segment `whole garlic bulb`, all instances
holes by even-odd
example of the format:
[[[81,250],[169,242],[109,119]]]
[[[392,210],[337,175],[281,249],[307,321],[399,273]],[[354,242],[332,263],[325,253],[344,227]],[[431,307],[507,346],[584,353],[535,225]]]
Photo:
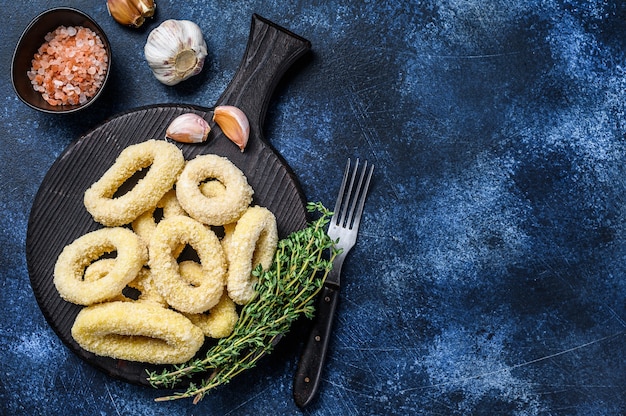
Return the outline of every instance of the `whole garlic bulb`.
[[[171,19],[165,21],[149,33],[144,49],[145,58],[155,77],[161,82],[167,85],[174,85],[201,72],[207,53],[207,46],[199,26],[193,22],[186,20],[175,20]]]

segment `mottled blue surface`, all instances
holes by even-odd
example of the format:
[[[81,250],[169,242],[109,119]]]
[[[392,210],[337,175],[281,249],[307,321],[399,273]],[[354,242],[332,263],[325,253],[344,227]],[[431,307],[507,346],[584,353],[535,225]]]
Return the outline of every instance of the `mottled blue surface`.
[[[158,15],[141,30],[123,29],[108,16],[104,1],[52,1],[6,2],[0,7],[2,144],[0,148],[0,336],[2,360],[0,379],[0,414],[179,415],[383,415],[398,414],[617,415],[626,413],[626,113],[626,5],[618,0],[566,1],[469,0],[383,1],[158,1]],[[256,12],[311,40],[314,51],[280,84],[267,117],[266,136],[294,169],[309,200],[331,205],[346,157],[365,157],[377,166],[358,243],[344,268],[344,285],[330,351],[318,401],[301,413],[291,401],[291,384],[301,346],[298,329],[255,369],[194,405],[187,401],[162,404],[152,402],[159,392],[113,380],[81,361],[62,344],[44,320],[30,288],[24,251],[28,214],[38,187],[55,158],[75,139],[110,116],[138,106],[166,102],[212,105],[230,80],[244,51],[251,15]],[[80,114],[61,117],[37,113],[17,100],[9,76],[12,49],[29,20],[47,7],[72,5],[95,17],[111,39],[114,57],[112,80],[102,102]],[[175,88],[162,86],[150,75],[141,53],[148,31],[167,18],[194,20],[202,27],[209,47],[209,60],[203,74]]]

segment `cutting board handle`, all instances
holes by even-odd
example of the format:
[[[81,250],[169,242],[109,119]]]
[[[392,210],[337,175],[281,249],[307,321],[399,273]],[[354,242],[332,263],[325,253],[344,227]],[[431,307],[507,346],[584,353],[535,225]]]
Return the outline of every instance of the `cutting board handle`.
[[[307,40],[254,13],[252,20],[249,38],[243,58],[232,80],[224,92],[217,101],[215,105],[232,105],[241,109],[248,117],[250,124],[251,135],[257,135],[261,138],[263,123],[270,99],[277,84],[285,72],[294,62],[311,48],[311,43]]]

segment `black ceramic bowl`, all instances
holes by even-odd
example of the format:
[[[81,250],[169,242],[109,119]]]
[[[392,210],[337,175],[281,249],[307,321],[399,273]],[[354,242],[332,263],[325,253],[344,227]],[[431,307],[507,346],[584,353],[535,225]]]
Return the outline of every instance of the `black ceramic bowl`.
[[[109,77],[111,62],[111,51],[109,42],[103,30],[91,17],[76,9],[64,7],[60,7],[45,11],[31,21],[20,37],[13,56],[11,72],[13,86],[19,98],[27,105],[37,110],[48,113],[61,114],[74,112],[87,107],[94,103],[101,94],[105,87]],[[102,84],[95,95],[82,104],[53,106],[45,101],[39,92],[35,91],[27,74],[31,67],[34,54],[45,41],[45,35],[62,25],[67,26],[81,26],[93,30],[101,39],[105,47],[108,58],[108,67]]]

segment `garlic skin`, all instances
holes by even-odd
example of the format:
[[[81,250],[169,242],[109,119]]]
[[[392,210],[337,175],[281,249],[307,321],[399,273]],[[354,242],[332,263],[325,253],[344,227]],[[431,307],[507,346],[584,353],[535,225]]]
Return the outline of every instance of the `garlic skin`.
[[[214,110],[213,120],[220,128],[224,134],[240,148],[241,152],[243,152],[248,143],[250,128],[248,118],[242,110],[234,106],[217,106]]]
[[[198,115],[193,113],[184,113],[173,120],[168,127],[166,131],[166,138],[168,138],[183,143],[201,143],[207,140],[209,133],[211,129],[207,121]]]
[[[123,25],[139,28],[144,22],[146,17],[151,17],[155,14],[156,5],[153,0],[107,0],[107,8],[109,13],[113,18],[114,20]]]
[[[145,58],[155,77],[165,85],[172,86],[201,72],[207,53],[207,46],[199,26],[193,22],[186,20],[175,20],[171,19],[165,21],[149,33],[144,49]]]
[[[154,16],[155,11],[156,7],[156,3],[152,0],[136,0],[136,6],[138,10],[139,10],[143,17],[150,17]]]

